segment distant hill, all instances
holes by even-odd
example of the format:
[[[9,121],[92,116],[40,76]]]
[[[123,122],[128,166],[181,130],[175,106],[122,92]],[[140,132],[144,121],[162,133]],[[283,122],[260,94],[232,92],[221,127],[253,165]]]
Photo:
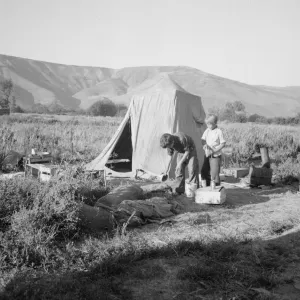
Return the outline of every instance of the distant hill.
[[[168,66],[156,67],[137,67],[118,69],[113,69],[98,67],[72,66],[45,62],[3,55],[0,55],[0,80],[4,78],[10,78],[14,81],[17,104],[26,109],[36,103],[47,105],[58,103],[65,107],[76,108],[87,108],[99,99],[108,98],[117,103],[129,104],[131,96],[135,91],[140,89],[145,81],[154,78],[161,73],[167,73],[180,86],[188,92],[201,96],[205,110],[215,105],[219,106],[228,101],[240,100],[244,103],[248,112],[261,114],[267,116],[291,116],[300,111],[300,87],[275,87],[250,85],[213,75],[193,68],[181,66],[175,67]]]
[[[103,81],[102,81],[94,86],[87,88],[83,89],[74,95],[72,96],[75,98],[80,100],[81,102],[80,107],[85,109],[89,107],[95,102],[102,99],[107,98],[111,99],[120,95],[123,95],[127,93],[128,85],[120,78],[110,78]]]

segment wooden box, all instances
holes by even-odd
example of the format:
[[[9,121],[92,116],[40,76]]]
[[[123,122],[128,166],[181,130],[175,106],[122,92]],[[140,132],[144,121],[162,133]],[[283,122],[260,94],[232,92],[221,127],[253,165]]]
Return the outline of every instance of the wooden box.
[[[27,164],[25,167],[25,176],[31,176],[37,178],[41,181],[49,181],[51,177],[55,176],[56,175],[59,168],[59,166],[54,165],[34,164]]]
[[[225,202],[226,200],[226,192],[224,187],[222,185],[221,187],[217,187],[213,190],[211,190],[211,187],[200,188],[195,191],[195,202],[199,204],[221,204]]]
[[[220,181],[225,181],[226,179],[226,175],[222,173],[220,173],[219,176],[220,177]]]
[[[28,164],[39,164],[52,163],[53,161],[53,157],[49,154],[44,154],[40,153],[42,154],[36,154],[32,155],[32,154],[29,155],[24,158],[24,166]]]
[[[231,168],[227,169],[223,169],[223,173],[228,176],[234,176],[236,178],[241,178],[247,176],[249,173],[249,168]]]
[[[250,175],[249,173],[250,180],[249,184],[253,186],[266,185],[271,185],[272,181],[273,170],[270,168],[257,168],[252,166],[250,169]]]

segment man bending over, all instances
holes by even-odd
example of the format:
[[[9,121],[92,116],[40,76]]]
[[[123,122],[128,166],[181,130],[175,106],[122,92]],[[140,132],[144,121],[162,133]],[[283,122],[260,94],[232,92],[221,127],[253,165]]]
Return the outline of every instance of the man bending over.
[[[167,149],[168,154],[172,156],[175,153],[177,153],[177,163],[175,172],[176,180],[176,185],[172,190],[180,194],[185,192],[185,170],[187,165],[188,169],[189,177],[187,181],[189,183],[196,183],[198,189],[199,185],[199,166],[195,144],[191,137],[181,132],[178,132],[174,134],[170,134],[166,133],[161,136],[160,142],[160,146]]]

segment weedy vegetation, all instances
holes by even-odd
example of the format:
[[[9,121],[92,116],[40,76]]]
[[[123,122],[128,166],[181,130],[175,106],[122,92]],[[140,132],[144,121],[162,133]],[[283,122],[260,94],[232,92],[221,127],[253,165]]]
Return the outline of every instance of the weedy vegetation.
[[[105,188],[101,181],[89,178],[77,172],[84,163],[97,156],[107,143],[121,122],[120,118],[23,115],[14,114],[1,118],[0,131],[1,144],[0,153],[2,158],[10,149],[26,154],[33,148],[47,148],[66,169],[63,177],[55,177],[49,182],[41,183],[31,178],[16,178],[0,181],[0,299],[154,299],[276,299],[282,299],[276,293],[276,287],[293,282],[293,275],[286,272],[287,266],[300,259],[300,244],[297,236],[292,236],[288,243],[280,239],[282,233],[295,230],[300,226],[298,196],[290,192],[271,196],[260,196],[261,200],[249,205],[212,207],[204,206],[199,212],[191,212],[180,216],[175,223],[168,223],[164,226],[149,225],[144,228],[129,229],[121,231],[117,228],[111,232],[91,232],[78,216],[81,203],[93,205],[98,198],[109,192],[111,186]],[[256,150],[257,145],[269,146],[272,165],[278,181],[292,181],[297,175],[300,165],[299,149],[300,135],[298,128],[273,125],[220,124],[233,153],[231,165],[243,165]],[[274,240],[263,241],[268,236]]]
[[[276,181],[285,182],[296,180],[300,169],[300,133],[299,126],[288,126],[272,125],[250,124],[246,123],[244,124],[222,124],[221,127],[224,131],[228,146],[232,148],[232,154],[231,164],[237,166],[244,166],[248,164],[247,160],[259,151],[259,147],[268,147],[269,149],[271,162],[275,173]]]

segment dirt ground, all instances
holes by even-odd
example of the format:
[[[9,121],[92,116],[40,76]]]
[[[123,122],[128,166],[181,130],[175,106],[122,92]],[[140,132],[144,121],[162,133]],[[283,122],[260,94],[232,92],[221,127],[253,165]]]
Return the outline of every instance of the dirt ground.
[[[121,285],[125,290],[130,291],[130,299],[153,299],[157,300],[180,299],[225,299],[242,299],[240,298],[231,298],[216,296],[213,291],[204,294],[202,293],[205,289],[205,282],[199,282],[187,293],[185,285],[191,284],[187,281],[178,279],[178,273],[183,269],[187,268],[187,266],[194,265],[199,262],[198,258],[191,255],[190,256],[178,257],[169,259],[165,258],[161,258],[149,260],[144,260],[133,264],[126,274],[119,278],[115,278],[116,284]],[[297,256],[294,262],[285,266],[285,271],[280,276],[284,278],[288,278],[287,282],[278,286],[270,291],[262,289],[268,297],[263,298],[264,294],[260,295],[254,295],[252,299],[257,299],[300,300],[300,256]],[[300,254],[300,247],[299,242],[295,244],[295,239],[299,239],[300,235],[294,232],[290,232],[283,236],[278,238],[273,243],[282,245],[282,243],[294,243],[294,247],[297,247],[297,250]]]
[[[227,198],[225,205],[200,205],[192,202],[184,197],[179,197],[175,199],[184,205],[186,212],[176,216],[172,220],[175,227],[179,228],[192,221],[198,224],[218,224],[218,228],[213,233],[226,234],[236,229],[237,234],[249,232],[250,237],[260,231],[260,238],[251,242],[251,247],[268,247],[272,243],[272,247],[288,245],[288,250],[293,257],[282,266],[283,271],[276,275],[283,279],[281,284],[270,290],[258,289],[258,293],[250,299],[272,299],[293,300],[300,299],[300,225],[296,223],[289,223],[290,219],[296,220],[300,212],[300,196],[297,192],[297,185],[256,188],[245,188],[242,184],[222,183],[226,190]],[[207,292],[206,282],[199,282],[187,290],[186,286],[192,284],[187,280],[183,280],[179,278],[178,274],[189,266],[195,265],[200,262],[196,255],[190,254],[185,256],[166,257],[141,260],[133,263],[125,274],[114,278],[115,283],[130,293],[130,297],[123,299],[153,299],[157,300],[172,299],[227,299],[236,300],[241,298],[228,298],[218,295],[213,291]],[[138,230],[154,232],[162,225],[152,224]],[[265,223],[272,223],[275,231],[271,233],[264,229]]]
[[[299,184],[286,186],[280,185],[270,187],[254,188],[248,188],[241,182],[233,180],[222,183],[226,191],[226,202],[221,205],[200,205],[183,196],[178,196],[173,199],[182,206],[182,213],[169,218],[162,224],[153,223],[129,230],[125,239],[129,236],[133,237],[133,243],[141,242],[140,246],[132,243],[132,249],[142,250],[149,245],[157,252],[139,256],[132,255],[123,264],[121,260],[117,263],[117,272],[109,274],[107,279],[109,289],[103,289],[101,284],[102,276],[95,271],[92,281],[88,281],[84,288],[92,289],[93,293],[103,295],[102,299],[186,300],[198,299],[211,300],[246,300],[250,299],[269,300],[300,300],[300,195],[298,191]],[[134,182],[125,180],[117,180],[111,185],[130,184]],[[154,183],[149,181],[140,183],[144,185]],[[143,238],[151,243],[143,245]],[[181,244],[181,249],[176,248],[176,244]],[[211,249],[210,243],[217,243]],[[79,279],[84,280],[85,276]]]

